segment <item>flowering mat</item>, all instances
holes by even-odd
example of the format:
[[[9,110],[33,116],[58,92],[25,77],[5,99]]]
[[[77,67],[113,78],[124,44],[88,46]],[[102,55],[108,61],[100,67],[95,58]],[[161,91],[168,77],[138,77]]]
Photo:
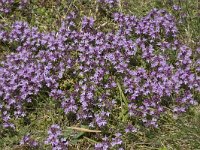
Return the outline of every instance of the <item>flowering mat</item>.
[[[79,149],[92,149],[99,150],[116,149],[120,150],[131,149],[143,149],[136,146],[141,141],[141,137],[149,137],[171,120],[177,119],[182,115],[191,111],[198,104],[200,88],[200,53],[199,42],[195,45],[185,41],[181,36],[185,17],[181,12],[185,8],[183,3],[183,8],[172,1],[167,1],[156,8],[152,8],[141,15],[135,15],[130,11],[126,11],[130,3],[117,0],[99,0],[90,2],[84,1],[55,1],[44,2],[23,0],[19,1],[3,0],[0,3],[0,44],[1,48],[0,77],[0,132],[2,149],[8,149],[13,147],[17,149],[51,149],[56,150]],[[46,15],[47,18],[52,12],[54,17],[48,19],[46,27],[41,18]],[[171,149],[166,145],[158,145],[151,149]],[[56,13],[64,13],[63,17],[56,17]],[[149,150],[151,145],[143,143]],[[34,11],[31,16],[27,13]],[[57,25],[52,27],[53,23]]]

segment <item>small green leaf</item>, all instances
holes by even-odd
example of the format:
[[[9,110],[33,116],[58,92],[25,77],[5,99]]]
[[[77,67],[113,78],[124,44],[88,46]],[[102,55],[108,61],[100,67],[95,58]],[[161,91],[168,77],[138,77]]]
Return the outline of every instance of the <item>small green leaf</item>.
[[[64,131],[63,134],[65,138],[72,136],[73,132],[73,130],[72,129],[68,129]]]
[[[159,150],[169,150],[165,147],[161,147],[163,148],[159,148]]]
[[[77,139],[78,139],[86,133],[84,132],[80,132],[78,133],[72,138]]]

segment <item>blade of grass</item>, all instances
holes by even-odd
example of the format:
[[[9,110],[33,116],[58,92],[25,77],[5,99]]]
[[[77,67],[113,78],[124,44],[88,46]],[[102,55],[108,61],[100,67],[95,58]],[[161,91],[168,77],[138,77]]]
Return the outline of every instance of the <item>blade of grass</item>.
[[[84,128],[76,127],[68,127],[68,129],[71,129],[79,131],[84,132],[96,133],[100,133],[102,131],[98,130],[92,130]]]

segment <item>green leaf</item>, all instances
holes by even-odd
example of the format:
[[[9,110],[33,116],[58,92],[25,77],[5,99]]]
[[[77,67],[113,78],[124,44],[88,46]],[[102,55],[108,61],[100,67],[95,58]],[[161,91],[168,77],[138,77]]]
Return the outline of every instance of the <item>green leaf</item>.
[[[64,137],[67,137],[65,138],[72,136],[73,132],[73,130],[72,129],[68,129],[63,132]]]
[[[72,138],[77,139],[78,139],[86,133],[84,132],[80,132],[78,133]]]
[[[163,148],[159,148],[159,150],[169,150],[165,147],[161,147]]]

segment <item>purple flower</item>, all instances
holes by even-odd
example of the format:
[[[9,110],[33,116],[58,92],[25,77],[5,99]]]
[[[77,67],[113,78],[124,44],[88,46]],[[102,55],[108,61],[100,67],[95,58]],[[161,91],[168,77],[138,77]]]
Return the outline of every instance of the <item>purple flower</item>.
[[[173,9],[176,11],[182,10],[181,9],[181,7],[177,5],[173,5]]]
[[[45,144],[51,144],[52,148],[52,150],[56,150],[67,149],[68,145],[68,141],[64,138],[62,138],[62,133],[59,125],[55,124],[51,125],[51,126],[48,131],[48,137],[46,141],[45,140]]]
[[[110,143],[108,137],[104,136],[106,137],[102,138],[103,141],[100,143],[95,144],[95,150],[108,150],[110,147]]]
[[[131,124],[129,124],[125,130],[126,133],[133,133],[137,132],[137,128],[136,128]]]
[[[115,138],[112,138],[111,146],[113,147],[117,145],[121,145],[123,143],[121,138],[122,134],[120,133],[116,133],[115,136]]]
[[[27,145],[31,147],[32,148],[37,148],[39,146],[38,142],[34,141],[36,140],[31,139],[31,138],[30,134],[28,134],[24,136],[20,142],[20,145]]]

